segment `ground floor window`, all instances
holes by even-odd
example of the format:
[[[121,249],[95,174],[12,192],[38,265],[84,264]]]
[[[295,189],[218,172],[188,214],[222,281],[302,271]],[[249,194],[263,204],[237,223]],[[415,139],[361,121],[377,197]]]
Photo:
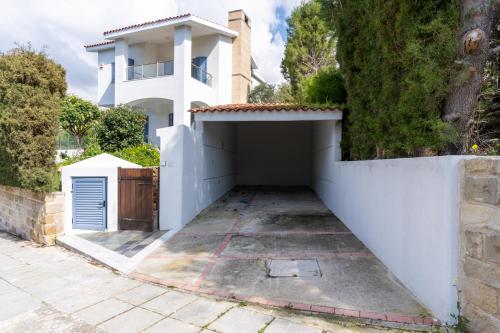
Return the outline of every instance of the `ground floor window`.
[[[78,148],[77,139],[76,137],[61,129],[59,132],[57,139],[57,150],[69,150],[76,149]]]
[[[149,115],[147,115],[146,118],[146,122],[144,128],[143,134],[144,136],[144,142],[149,142]]]

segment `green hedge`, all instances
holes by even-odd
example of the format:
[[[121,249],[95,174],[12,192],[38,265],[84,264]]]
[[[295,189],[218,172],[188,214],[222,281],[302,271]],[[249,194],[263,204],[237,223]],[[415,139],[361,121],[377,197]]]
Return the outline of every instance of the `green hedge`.
[[[21,187],[37,192],[48,192],[53,190],[56,182],[55,162],[57,137],[59,128],[59,117],[61,109],[61,100],[66,90],[65,72],[63,68],[50,59],[42,52],[36,51],[29,47],[18,47],[6,53],[0,53],[0,183],[5,185]]]
[[[417,156],[430,152],[436,153],[457,139],[457,132],[451,125],[441,120],[441,111],[450,87],[450,79],[458,49],[457,40],[459,20],[459,12],[457,1],[449,0],[402,1],[389,0],[385,1],[347,1],[337,8],[337,12],[330,10],[332,20],[336,21],[337,43],[337,57],[346,82],[350,115],[348,119],[348,136],[343,139],[344,148],[350,149],[352,159],[390,158],[396,157]],[[323,4],[339,4],[331,0],[323,0]]]
[[[135,163],[144,167],[159,166],[160,162],[160,156],[159,149],[149,144],[144,143],[134,147],[130,147],[114,152],[108,152],[111,154],[119,158]],[[81,161],[100,154],[105,153],[94,141],[90,143],[82,154],[76,157],[69,157],[62,161],[58,166],[66,166]]]
[[[149,144],[143,144],[138,146],[126,148],[111,154],[115,156],[129,161],[140,165],[144,167],[155,167],[159,166],[160,162],[160,154],[158,149]]]
[[[132,147],[142,144],[144,140],[144,128],[146,124],[146,114],[137,110],[133,110],[125,106],[117,106],[106,111],[101,119],[96,131],[97,139],[101,148],[105,151],[109,152],[121,150],[125,148]]]

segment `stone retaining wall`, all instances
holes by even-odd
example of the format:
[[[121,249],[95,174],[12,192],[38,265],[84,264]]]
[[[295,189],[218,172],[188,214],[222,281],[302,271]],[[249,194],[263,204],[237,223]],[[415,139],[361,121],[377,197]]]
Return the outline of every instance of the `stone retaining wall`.
[[[59,192],[42,195],[23,189],[0,185],[0,230],[6,231],[26,239],[31,240],[46,245],[53,245],[57,234],[63,232],[64,224],[64,207],[63,194]]]
[[[500,332],[500,158],[478,158],[464,161],[463,190],[461,207],[460,256],[459,288],[461,292],[460,296],[465,317],[471,320],[469,327],[471,332]]]

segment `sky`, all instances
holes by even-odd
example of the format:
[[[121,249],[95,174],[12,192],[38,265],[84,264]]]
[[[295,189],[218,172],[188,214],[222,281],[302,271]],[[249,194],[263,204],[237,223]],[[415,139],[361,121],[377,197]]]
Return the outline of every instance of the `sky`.
[[[66,69],[68,92],[96,102],[97,92],[97,54],[85,52],[83,45],[104,40],[101,32],[115,28],[185,13],[190,13],[227,26],[227,11],[243,8],[252,21],[252,53],[259,67],[259,72],[268,83],[280,83],[283,79],[280,69],[286,35],[286,18],[295,7],[300,4],[301,0],[0,0],[0,51],[4,52],[14,47],[16,42],[23,44],[29,43],[37,49],[46,48],[47,54]]]

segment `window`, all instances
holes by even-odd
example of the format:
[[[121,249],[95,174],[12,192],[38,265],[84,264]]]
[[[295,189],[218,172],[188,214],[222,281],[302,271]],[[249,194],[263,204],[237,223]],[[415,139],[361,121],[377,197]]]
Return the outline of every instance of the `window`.
[[[191,73],[192,77],[206,84],[208,80],[207,79],[207,57],[197,57],[193,59],[192,60],[192,69]]]
[[[174,115],[173,113],[169,113],[168,116],[168,125],[169,127],[173,126],[174,122]]]
[[[144,128],[143,134],[144,136],[144,142],[149,142],[149,115],[147,115],[146,118],[146,122]]]
[[[135,63],[134,59],[130,58],[129,57],[127,62],[128,68],[127,79],[129,80],[133,80],[135,79],[135,75],[134,66]],[[141,73],[138,74],[141,75]]]
[[[111,82],[112,84],[115,83],[115,64],[113,61],[111,64]]]

